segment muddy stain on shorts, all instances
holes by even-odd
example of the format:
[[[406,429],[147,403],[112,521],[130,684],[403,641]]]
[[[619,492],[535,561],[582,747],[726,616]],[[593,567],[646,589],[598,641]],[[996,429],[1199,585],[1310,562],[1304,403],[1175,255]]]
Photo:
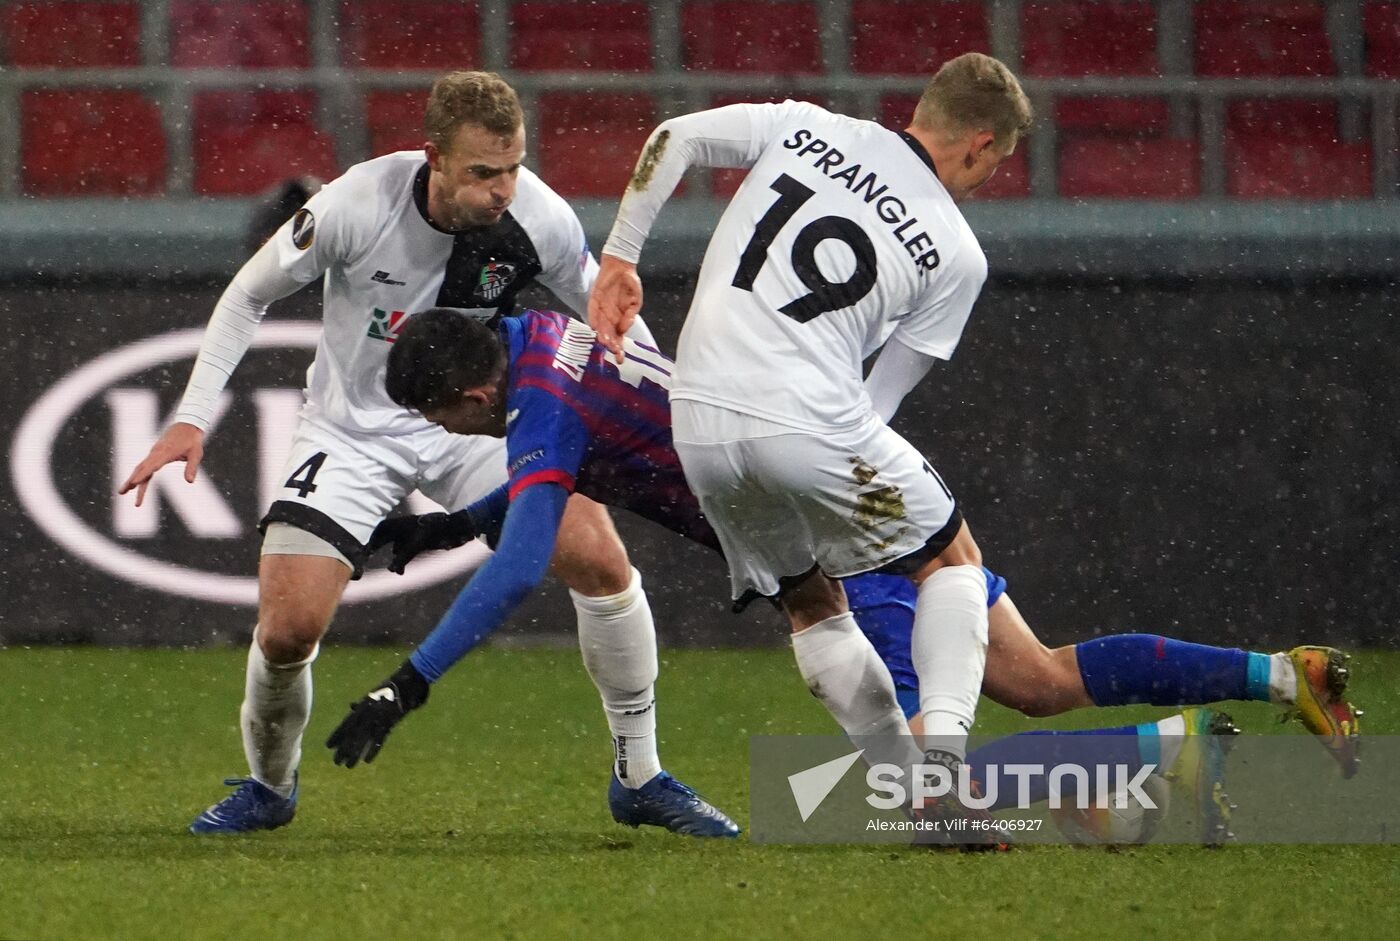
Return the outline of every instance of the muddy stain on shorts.
[[[857,524],[870,528],[878,527],[885,523],[904,519],[907,514],[901,489],[893,485],[883,485],[862,493],[857,493],[854,519]],[[878,475],[878,470],[859,457],[848,458],[852,466],[852,475],[856,488],[865,487],[872,483]]]

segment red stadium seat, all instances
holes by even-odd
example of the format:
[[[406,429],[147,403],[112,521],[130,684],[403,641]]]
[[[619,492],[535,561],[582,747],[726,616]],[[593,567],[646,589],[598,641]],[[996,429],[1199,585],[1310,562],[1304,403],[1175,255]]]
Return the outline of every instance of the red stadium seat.
[[[1315,200],[1330,199],[1369,198],[1372,193],[1372,157],[1370,147],[1364,143],[1330,143],[1323,147],[1304,141],[1279,137],[1246,137],[1230,141],[1227,153],[1227,193],[1235,197],[1276,199],[1285,198]]]
[[[23,192],[35,196],[154,195],[164,191],[167,162],[166,140],[158,107],[135,91],[77,89],[24,91],[21,97],[21,155]]]
[[[395,91],[377,90],[368,93],[366,113],[371,155],[376,156],[401,150],[420,149],[426,139],[423,116],[429,90],[424,89],[412,91]]]
[[[658,122],[654,102],[648,96],[624,94],[593,94],[568,92],[542,95],[538,102],[539,142],[538,168],[542,178],[563,195],[620,198],[648,136]]]
[[[1371,195],[1371,152],[1368,143],[1343,143],[1339,136],[1337,102],[1330,100],[1254,100],[1234,102],[1228,106],[1226,128],[1227,188],[1228,194],[1247,198],[1290,198],[1313,199],[1359,198]]]
[[[332,137],[313,126],[315,95],[307,92],[269,91],[261,92],[209,92],[196,95],[194,112],[195,192],[206,195],[253,195],[291,176],[310,175],[329,180],[338,174]]]
[[[1055,111],[1056,125],[1061,132],[1085,131],[1141,134],[1165,132],[1169,119],[1169,103],[1162,99],[1134,98],[1084,97],[1062,99],[1056,102]]]
[[[1199,0],[1195,6],[1195,74],[1209,77],[1334,75],[1335,67],[1326,30],[1324,4],[1320,2],[1287,2],[1224,0]]]
[[[343,0],[341,7],[341,33],[342,65],[381,69],[474,69],[480,66],[479,11],[476,4],[447,3],[440,0]]]
[[[1373,78],[1400,79],[1400,2],[1389,0],[1382,2],[1370,1],[1365,7],[1363,20],[1366,49],[1366,75]]]
[[[887,73],[931,75],[944,62],[966,51],[990,52],[985,4],[976,0],[931,3],[926,0],[855,0],[851,10],[851,69],[860,73]]]
[[[762,0],[718,0],[714,2],[691,0],[682,9],[682,41],[683,63],[689,69],[706,71],[817,74],[823,70],[816,6],[806,2],[766,2]]]
[[[308,68],[311,62],[306,4],[296,0],[244,0],[240,2],[211,2],[207,0],[176,0],[171,6],[169,31],[171,64],[180,68],[214,67],[273,68]]]
[[[1199,151],[1196,140],[1159,138],[1129,138],[1118,135],[1081,135],[1062,139],[1059,148],[1057,192],[1064,198],[1113,198],[1169,200],[1196,197],[1200,192]]]
[[[592,2],[584,4],[554,0],[513,3],[510,14],[512,31],[511,62],[514,68],[528,71],[571,70],[645,71],[652,69],[652,57],[649,10],[647,4],[631,2]]]
[[[1300,140],[1313,140],[1322,143],[1334,141],[1338,136],[1338,109],[1336,101],[1323,99],[1313,100],[1236,100],[1227,106],[1226,134],[1231,137],[1278,137]]]
[[[1153,75],[1159,72],[1156,29],[1156,13],[1153,3],[1137,0],[1108,0],[1104,2],[1084,2],[1031,2],[1023,5],[1021,26],[1023,67],[1026,74],[1038,76]]]
[[[141,64],[140,37],[140,11],[136,2],[22,2],[9,5],[3,12],[0,29],[4,36],[5,60],[11,65],[22,68],[111,67],[136,66]]]
[[[1029,162],[1026,149],[1023,142],[1010,158],[1003,162],[991,179],[975,191],[972,198],[982,200],[1027,198],[1030,194]]]

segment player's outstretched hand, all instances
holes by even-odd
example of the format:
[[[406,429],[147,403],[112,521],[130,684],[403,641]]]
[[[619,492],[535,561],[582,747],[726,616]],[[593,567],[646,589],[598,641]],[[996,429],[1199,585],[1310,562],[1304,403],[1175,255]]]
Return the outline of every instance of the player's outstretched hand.
[[[468,513],[460,511],[452,514],[435,513],[394,517],[382,521],[372,534],[367,547],[367,554],[372,555],[387,544],[393,546],[389,570],[401,575],[412,558],[425,551],[454,549],[474,539],[478,534],[475,524]]]
[[[364,697],[351,704],[349,713],[327,739],[326,746],[333,751],[333,762],[351,769],[360,761],[372,762],[382,747],[389,733],[406,714],[426,702],[431,687],[409,660],[405,661],[393,675]]]
[[[185,481],[194,483],[204,451],[203,447],[204,431],[193,425],[177,421],[168,428],[118,490],[118,495],[123,495],[136,488],[135,506],[141,506],[150,480],[157,470],[169,463],[180,460],[185,462]]]
[[[616,362],[621,363],[623,359],[622,338],[634,322],[642,306],[643,288],[634,264],[604,253],[601,257],[599,274],[590,295],[588,319],[600,342],[614,354]]]

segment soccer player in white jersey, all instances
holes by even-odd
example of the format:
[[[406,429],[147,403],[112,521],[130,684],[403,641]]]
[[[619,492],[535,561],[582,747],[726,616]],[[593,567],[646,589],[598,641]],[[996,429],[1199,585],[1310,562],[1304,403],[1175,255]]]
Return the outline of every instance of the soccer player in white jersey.
[[[730,568],[734,596],[778,595],[790,618],[796,659],[810,688],[850,736],[908,733],[888,671],[852,619],[837,577],[878,570],[909,575],[919,586],[912,646],[929,758],[952,767],[961,763],[983,676],[987,634],[987,589],[978,548],[946,485],[927,462],[881,419],[863,385],[862,361],[883,346],[875,380],[882,397],[900,399],[937,359],[951,357],[987,273],[984,255],[956,205],[990,177],[1030,124],[1031,108],[1014,75],[999,61],[974,52],[947,62],[926,86],[907,131],[900,133],[803,103],[730,106],[667,120],[650,137],[621,203],[590,302],[590,322],[615,353],[643,298],[635,267],[654,219],[688,166],[745,167],[749,170],[709,243],[680,342],[671,395],[675,441],[689,483],[721,539]]]
[[[222,833],[279,828],[295,813],[301,743],[312,702],[310,667],[348,581],[361,573],[365,546],[376,525],[416,488],[450,509],[462,508],[506,481],[505,452],[500,438],[452,436],[389,400],[383,388],[386,357],[405,321],[417,311],[446,306],[487,321],[513,313],[516,292],[535,279],[580,313],[598,269],[579,222],[568,204],[525,167],[523,112],[511,87],[493,73],[457,71],[435,82],[425,112],[425,150],[394,153],[357,165],[316,193],[243,267],[218,302],[174,422],[121,487],[141,501],[152,474],[169,462],[184,460],[186,480],[194,480],[218,400],[269,305],[325,274],[322,332],[285,473],[286,485],[264,518],[258,620],[249,654],[240,726],[251,777],[228,781],[236,790],[194,820],[193,833]],[[604,508],[578,495],[569,501],[552,567],[571,588],[586,663],[600,692],[616,749],[628,759],[614,770],[622,785],[609,804],[636,802],[644,807],[611,808],[631,820],[664,825],[680,821],[694,808],[691,791],[671,788],[657,758],[654,703],[657,654],[650,609],[636,574]],[[404,678],[389,683],[406,707],[427,696],[427,684]]]

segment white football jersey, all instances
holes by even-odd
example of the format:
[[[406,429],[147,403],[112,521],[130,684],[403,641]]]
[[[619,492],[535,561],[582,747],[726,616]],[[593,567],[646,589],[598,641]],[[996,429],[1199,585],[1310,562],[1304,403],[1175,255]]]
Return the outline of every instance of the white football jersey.
[[[735,129],[735,108],[748,117],[747,140],[716,133],[731,148],[730,161],[751,168],[711,237],[679,346],[671,398],[708,403],[801,430],[818,432],[868,421],[873,411],[862,384],[862,361],[893,336],[916,351],[945,359],[952,355],[986,276],[986,257],[953,200],[937,178],[931,159],[913,137],[808,104],[789,101],[776,105],[741,105],[721,110],[729,132]]]
[[[387,355],[401,328],[413,314],[437,306],[463,308],[484,319],[513,313],[516,293],[534,279],[545,285],[576,312],[584,312],[598,265],[589,250],[580,222],[568,204],[527,168],[520,169],[514,203],[496,224],[452,233],[438,228],[428,220],[426,209],[428,166],[422,151],[404,151],[360,163],[324,187],[273,237],[279,266],[291,277],[305,284],[324,274],[323,331],[306,387],[308,405],[334,424],[359,433],[398,434],[421,430],[428,423],[389,400],[384,385]]]

